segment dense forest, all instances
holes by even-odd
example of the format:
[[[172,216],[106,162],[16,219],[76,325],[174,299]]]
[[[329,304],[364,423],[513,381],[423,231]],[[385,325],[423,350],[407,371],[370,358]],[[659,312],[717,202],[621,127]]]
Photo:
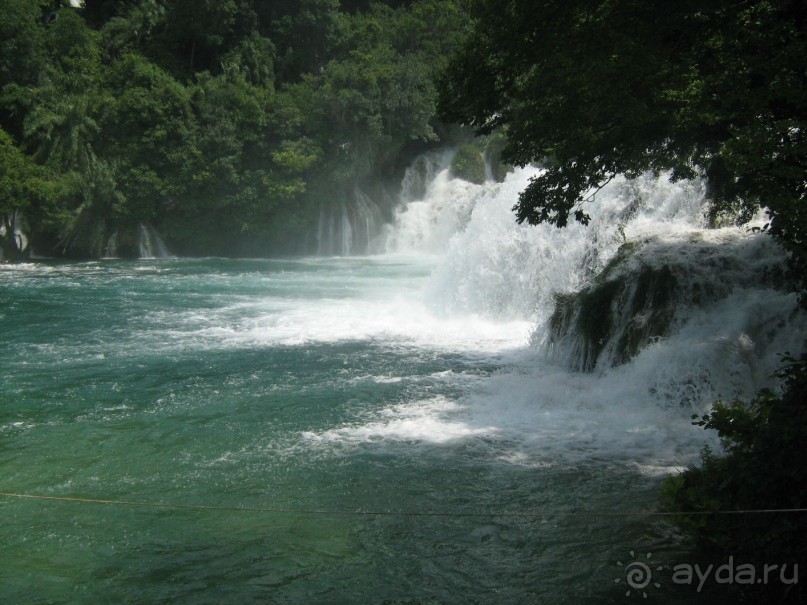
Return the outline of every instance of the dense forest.
[[[0,213],[4,218],[5,258],[20,254],[14,227],[23,229],[38,254],[82,258],[102,257],[114,234],[117,256],[137,256],[140,224],[153,224],[168,240],[173,252],[194,255],[264,255],[308,252],[322,206],[345,204],[361,187],[383,202],[386,186],[399,180],[401,170],[415,154],[453,136],[435,117],[436,76],[464,38],[470,20],[457,1],[219,0],[88,0],[82,3],[24,0],[3,0],[0,15],[0,166]]]

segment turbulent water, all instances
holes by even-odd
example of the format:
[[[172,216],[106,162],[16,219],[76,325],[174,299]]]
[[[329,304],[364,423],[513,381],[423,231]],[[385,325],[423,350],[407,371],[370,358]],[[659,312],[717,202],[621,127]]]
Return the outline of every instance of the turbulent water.
[[[686,560],[686,550],[664,519],[645,514],[656,509],[660,477],[693,461],[711,437],[688,420],[718,397],[747,396],[770,383],[780,352],[799,350],[806,326],[793,295],[761,284],[754,276],[781,266],[781,252],[767,239],[736,228],[706,230],[699,183],[668,184],[662,177],[616,182],[598,195],[590,228],[518,227],[509,210],[535,170],[517,170],[502,184],[473,185],[452,178],[442,163],[424,160],[407,175],[402,203],[388,226],[354,208],[340,233],[340,218],[322,218],[323,253],[351,252],[346,242],[362,241],[375,255],[318,257],[289,260],[151,259],[70,264],[51,262],[0,266],[0,325],[5,343],[0,354],[0,492],[117,501],[111,504],[2,497],[0,583],[3,603],[619,603],[642,594],[627,587],[623,563],[648,553],[663,567]],[[706,304],[680,307],[671,334],[652,343],[628,364],[615,367],[606,359],[589,374],[570,370],[571,351],[550,343],[548,324],[556,292],[574,292],[593,279],[627,240],[645,243],[640,261],[713,274],[718,295]],[[690,603],[697,594],[660,572],[646,589],[671,602]]]

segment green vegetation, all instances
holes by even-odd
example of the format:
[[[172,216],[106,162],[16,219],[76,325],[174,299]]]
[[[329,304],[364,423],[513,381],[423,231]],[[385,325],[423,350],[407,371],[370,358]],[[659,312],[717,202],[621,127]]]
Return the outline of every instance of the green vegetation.
[[[483,148],[481,144],[477,142],[463,145],[458,150],[452,161],[451,169],[454,176],[473,183],[480,184],[485,183],[485,161],[483,155]]]
[[[807,96],[804,77],[807,52],[807,10],[798,0],[752,0],[740,3],[721,0],[663,0],[658,2],[586,0],[581,2],[473,0],[470,5],[476,24],[462,51],[454,58],[442,82],[440,106],[445,118],[472,126],[482,134],[505,128],[509,140],[503,154],[506,161],[520,166],[538,160],[548,168],[521,195],[516,211],[519,222],[566,224],[571,216],[585,224],[589,220],[584,204],[587,195],[617,174],[635,175],[648,170],[671,170],[674,179],[704,174],[709,180],[713,214],[730,214],[745,219],[764,206],[771,213],[770,231],[803,258],[807,258],[807,226],[805,172],[807,165]]]
[[[501,153],[506,143],[506,138],[500,131],[488,136],[479,136],[470,141],[463,144],[458,148],[451,165],[452,174],[456,177],[473,183],[480,184],[484,183],[486,179],[490,178],[501,183],[512,167],[502,161]],[[487,174],[488,168],[491,174]]]
[[[732,216],[741,223],[763,208],[771,218],[765,228],[791,252],[795,278],[804,290],[807,249],[807,5],[797,0],[662,0],[657,2],[589,0],[579,2],[470,0],[474,27],[461,52],[454,57],[441,83],[440,108],[444,118],[474,127],[479,135],[502,129],[509,136],[502,157],[517,166],[540,161],[547,170],[531,181],[515,208],[519,222],[566,225],[571,218],[588,224],[585,206],[614,175],[669,170],[674,180],[702,174],[708,184],[713,224]],[[721,434],[726,455],[705,454],[703,464],[668,482],[669,507],[681,512],[805,508],[807,500],[804,460],[807,456],[807,365],[804,359],[784,367],[782,393],[762,392],[750,403],[719,404],[698,423]],[[646,337],[663,332],[669,320],[664,301],[675,293],[675,278],[665,270],[642,273],[632,297],[618,276],[610,276],[578,294],[559,296],[551,326],[559,338],[574,325],[583,338],[582,367],[592,368],[607,341],[616,342],[617,357],[628,358]],[[804,564],[807,514],[773,514],[682,517],[698,544],[749,562]],[[804,590],[798,587],[769,584],[743,588],[741,597],[760,602],[804,602]],[[613,335],[613,312],[649,311],[648,329]]]
[[[652,340],[669,335],[676,304],[682,294],[673,270],[667,265],[655,268],[643,264],[637,271],[620,271],[638,246],[626,242],[608,265],[593,280],[592,284],[577,293],[555,295],[555,308],[550,319],[550,343],[556,345],[571,339],[575,352],[573,368],[583,371],[593,371],[604,352],[609,351],[611,364],[618,365],[629,362]]]
[[[339,206],[360,187],[397,177],[413,155],[447,139],[451,132],[435,118],[436,98],[435,77],[464,38],[468,21],[459,0],[395,1],[269,0],[88,0],[80,10],[46,0],[3,0],[0,15],[0,124],[2,128],[3,178],[16,188],[0,201],[3,218],[23,217],[38,253],[81,258],[98,257],[112,233],[117,234],[119,255],[136,255],[139,225],[150,222],[163,232],[176,252],[186,254],[276,254],[302,251],[323,205]]]
[[[718,432],[725,453],[719,457],[708,450],[704,451],[701,464],[667,480],[663,492],[668,510],[679,512],[698,512],[698,516],[681,516],[681,524],[689,531],[702,555],[725,560],[725,554],[730,553],[736,560],[758,565],[761,570],[765,564],[803,564],[807,559],[807,543],[804,539],[807,523],[804,513],[728,514],[701,514],[719,511],[750,511],[804,508],[807,497],[807,468],[803,463],[807,450],[804,437],[807,418],[807,355],[798,360],[787,357],[779,375],[784,381],[783,392],[762,391],[750,402],[717,403],[710,414],[693,418],[696,424]],[[744,602],[777,603],[801,603],[804,599],[803,588],[774,583],[766,586],[740,586]]]

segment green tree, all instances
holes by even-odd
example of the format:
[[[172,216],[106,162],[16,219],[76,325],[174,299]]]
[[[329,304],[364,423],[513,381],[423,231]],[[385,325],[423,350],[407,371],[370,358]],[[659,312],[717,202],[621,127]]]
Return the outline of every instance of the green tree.
[[[332,47],[338,34],[339,18],[339,0],[258,0],[254,5],[261,33],[271,38],[277,49],[277,69],[278,83],[298,82],[304,74],[317,72],[332,56]]]
[[[44,170],[23,153],[6,131],[0,128],[0,243],[1,257],[5,260],[18,260],[25,257],[30,251],[23,238],[15,232],[23,226],[23,218],[37,219],[53,198],[54,189]]]
[[[445,56],[458,47],[458,32],[464,31],[467,19],[454,2],[425,1],[414,4],[411,9],[394,9],[383,4],[372,4],[369,11],[346,17],[342,22],[339,43],[332,60],[318,73],[303,79],[315,104],[311,113],[317,135],[323,140],[327,158],[340,181],[351,191],[357,183],[387,173],[399,164],[402,154],[408,155],[438,141],[435,118],[437,94],[433,79],[444,64]]]
[[[30,204],[30,186],[36,168],[16,146],[8,133],[0,128],[0,260],[16,260],[23,255],[25,246],[23,240],[16,234],[18,218],[23,210],[28,208]]]
[[[732,213],[744,220],[762,206],[770,209],[771,231],[804,257],[807,152],[807,95],[805,91],[806,5],[796,0],[663,0],[659,2],[586,0],[580,2],[472,0],[471,5],[476,24],[462,52],[454,58],[442,81],[440,108],[445,118],[474,126],[481,134],[504,128],[509,138],[503,158],[518,165],[541,161],[547,169],[521,195],[516,208],[518,222],[566,224],[571,216],[584,223],[589,220],[583,204],[589,194],[617,174],[634,175],[647,170],[672,169],[673,179],[703,174],[708,178],[714,213]]]
[[[117,226],[117,220],[125,210],[125,197],[119,186],[115,167],[94,158],[86,169],[80,172],[72,172],[67,175],[61,193],[62,198],[70,205],[63,203],[55,214],[58,219],[54,225],[57,237],[56,252],[62,255],[74,258],[97,258],[103,255],[106,244]],[[132,243],[124,238],[128,247],[124,245],[124,255],[133,255]]]
[[[196,122],[192,111],[190,91],[163,70],[140,55],[128,54],[109,66],[105,73],[104,90],[114,91],[114,98],[108,100],[101,124],[105,144],[98,154],[117,166],[120,187],[127,200],[129,218],[134,222],[153,220],[162,212],[176,204],[185,196],[201,160],[196,145]]]
[[[772,562],[803,565],[807,558],[807,544],[803,539],[807,526],[807,520],[803,513],[727,514],[716,511],[750,511],[788,509],[803,509],[807,498],[807,469],[802,462],[807,456],[805,429],[807,425],[807,355],[798,360],[787,358],[779,375],[783,381],[782,393],[763,390],[750,402],[717,403],[710,414],[693,417],[695,424],[717,431],[725,453],[719,457],[708,450],[703,453],[702,464],[666,480],[664,487],[665,504],[670,511],[695,514],[678,516],[679,521],[694,537],[696,546],[704,556],[725,560],[725,554],[730,553],[739,561],[757,564],[760,568]],[[803,603],[805,594],[799,587],[774,583],[770,585],[734,587],[745,602]]]
[[[130,6],[126,12],[116,15],[105,22],[101,30],[102,46],[109,59],[117,58],[128,52],[146,52],[148,46],[153,43],[155,32],[165,25],[166,11],[164,4],[156,0],[143,0]]]
[[[23,84],[35,83],[46,57],[45,50],[44,29],[41,24],[42,12],[38,3],[31,0],[3,0],[0,6],[0,87],[12,82]]]
[[[256,16],[246,0],[174,0],[166,3],[166,11],[161,40],[177,57],[184,59],[188,74],[207,70],[216,71],[219,67],[222,56],[239,41],[253,31],[256,23]]]
[[[57,90],[50,88],[39,91],[41,96],[26,117],[24,125],[24,135],[36,159],[40,162],[60,171],[79,170],[87,169],[95,158],[94,143],[100,132],[96,118],[99,108],[99,97],[91,93],[60,94]]]
[[[30,0],[3,0],[0,4],[0,126],[18,136],[21,130],[21,115],[24,104],[24,88],[36,84],[47,59],[44,27],[41,23],[41,11],[38,5]]]

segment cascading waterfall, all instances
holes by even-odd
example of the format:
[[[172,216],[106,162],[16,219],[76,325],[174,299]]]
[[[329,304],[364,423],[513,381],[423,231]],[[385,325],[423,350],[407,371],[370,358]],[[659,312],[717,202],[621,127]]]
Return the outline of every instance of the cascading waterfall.
[[[375,241],[379,235],[383,222],[382,212],[376,203],[363,192],[357,188],[351,201],[338,206],[321,209],[318,221],[316,240],[318,256],[349,256],[374,252]]]
[[[466,190],[474,185],[450,177],[449,167],[453,154],[452,150],[418,156],[404,173],[398,198],[398,210],[392,224],[385,223],[380,206],[359,188],[355,189],[352,199],[337,205],[324,206],[320,211],[316,233],[316,256],[345,256],[403,251],[439,251],[449,238],[460,229],[469,216],[471,200],[463,206],[456,206],[456,200],[467,200]],[[445,204],[435,208],[435,200],[446,200]]]
[[[382,238],[382,250],[386,252],[415,252],[442,253],[451,238],[465,228],[477,200],[488,189],[451,176],[450,169],[451,153],[445,153],[434,156],[422,156],[406,171],[401,188],[401,202],[396,210],[392,224],[386,226]]]
[[[511,208],[538,169],[528,167],[514,170],[503,183],[476,185],[452,179],[446,169],[435,171],[421,198],[404,201],[384,235],[386,251],[444,252],[425,293],[428,305],[439,317],[478,316],[501,320],[529,319],[534,325],[531,343],[545,365],[593,372],[603,383],[589,395],[620,407],[626,398],[664,406],[674,403],[702,409],[719,397],[749,396],[771,383],[782,353],[801,351],[807,322],[794,294],[784,289],[785,253],[771,238],[742,227],[708,228],[704,187],[700,181],[670,182],[664,175],[613,180],[586,209],[593,218],[588,227],[573,223],[561,230],[549,225],[517,225]],[[538,389],[551,394],[552,386],[532,383],[526,390]],[[501,386],[509,392],[523,376]],[[608,298],[596,289],[605,282]]]
[[[139,229],[140,236],[139,241],[139,254],[140,258],[169,258],[172,256],[161,238],[154,228],[150,225],[145,223],[141,223]]]

